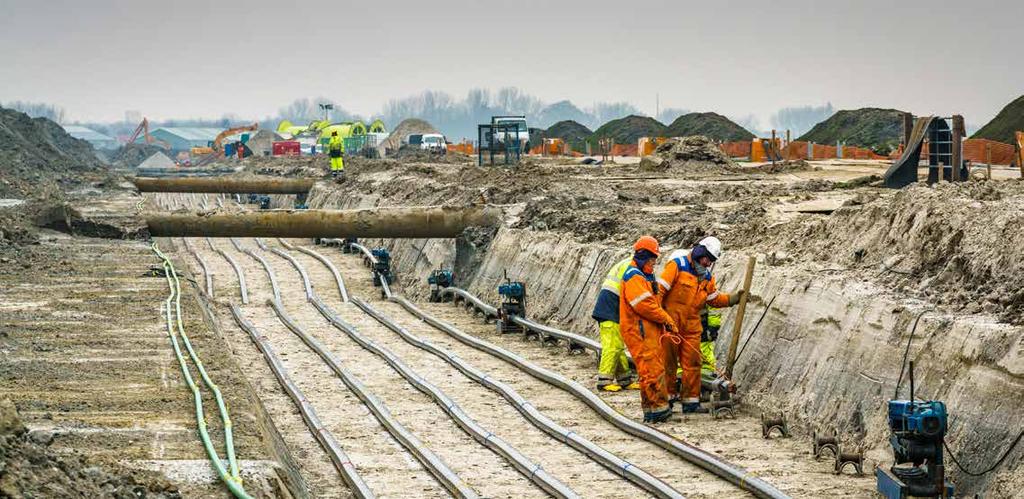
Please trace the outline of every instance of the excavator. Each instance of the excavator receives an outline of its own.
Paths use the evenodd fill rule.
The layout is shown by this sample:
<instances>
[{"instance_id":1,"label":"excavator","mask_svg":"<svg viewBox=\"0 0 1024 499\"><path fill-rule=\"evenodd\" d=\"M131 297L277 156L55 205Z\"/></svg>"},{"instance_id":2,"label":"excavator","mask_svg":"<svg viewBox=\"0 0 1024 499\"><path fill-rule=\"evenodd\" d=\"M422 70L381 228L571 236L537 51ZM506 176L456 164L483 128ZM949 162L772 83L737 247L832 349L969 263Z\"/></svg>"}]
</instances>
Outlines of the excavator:
<instances>
[{"instance_id":1,"label":"excavator","mask_svg":"<svg viewBox=\"0 0 1024 499\"><path fill-rule=\"evenodd\" d=\"M150 135L149 130L148 118L143 118L142 120L130 136L125 145L126 148L134 145L141 134L143 136L146 144L154 144L166 150L171 148L167 142L157 139Z\"/></svg>"},{"instance_id":2,"label":"excavator","mask_svg":"<svg viewBox=\"0 0 1024 499\"><path fill-rule=\"evenodd\" d=\"M251 125L246 125L229 128L219 133L211 144L211 146L205 147L195 147L191 148L190 153L193 157L197 156L201 156L199 159L192 162L193 166L202 166L212 161L224 153L223 142L225 138L243 132L253 132L258 130L258 122Z\"/></svg>"}]
</instances>

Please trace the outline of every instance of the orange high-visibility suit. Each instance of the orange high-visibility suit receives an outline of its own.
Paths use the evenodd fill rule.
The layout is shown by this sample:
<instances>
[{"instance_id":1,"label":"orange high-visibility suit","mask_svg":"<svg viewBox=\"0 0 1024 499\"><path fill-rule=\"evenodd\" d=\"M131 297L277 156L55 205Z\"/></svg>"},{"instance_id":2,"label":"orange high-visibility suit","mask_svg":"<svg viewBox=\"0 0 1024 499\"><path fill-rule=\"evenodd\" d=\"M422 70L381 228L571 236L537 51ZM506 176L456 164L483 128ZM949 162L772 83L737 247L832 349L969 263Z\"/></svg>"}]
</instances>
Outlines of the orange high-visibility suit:
<instances>
[{"instance_id":1,"label":"orange high-visibility suit","mask_svg":"<svg viewBox=\"0 0 1024 499\"><path fill-rule=\"evenodd\" d=\"M677 373L677 364L682 367L681 393L677 393L675 382L668 383L668 393L670 397L680 397L682 404L699 403L701 375L701 360L700 341L703 328L701 321L701 311L707 304L716 309L729 306L730 298L728 294L717 290L714 278L709 271L699 278L688 254L683 254L671 259L665 266L658 280L658 284L662 291L663 300L661 304L678 327L678 334L672 342L667 336L663 343L664 353L663 357L665 373Z\"/></svg>"},{"instance_id":2,"label":"orange high-visibility suit","mask_svg":"<svg viewBox=\"0 0 1024 499\"><path fill-rule=\"evenodd\" d=\"M623 276L620 298L620 329L622 337L632 356L637 369L641 391L641 405L645 416L668 409L666 374L662 357L661 337L667 324L675 330L675 323L661 305L653 275L643 273L633 261Z\"/></svg>"}]
</instances>

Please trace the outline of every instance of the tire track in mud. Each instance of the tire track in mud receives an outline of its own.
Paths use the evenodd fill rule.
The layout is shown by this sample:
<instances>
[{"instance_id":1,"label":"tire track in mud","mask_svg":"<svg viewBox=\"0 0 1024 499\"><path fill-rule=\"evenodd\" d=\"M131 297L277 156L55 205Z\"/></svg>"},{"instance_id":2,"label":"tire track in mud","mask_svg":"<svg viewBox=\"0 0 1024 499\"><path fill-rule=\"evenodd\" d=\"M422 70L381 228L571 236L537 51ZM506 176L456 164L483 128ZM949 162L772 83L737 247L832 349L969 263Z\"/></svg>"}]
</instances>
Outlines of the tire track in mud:
<instances>
[{"instance_id":1,"label":"tire track in mud","mask_svg":"<svg viewBox=\"0 0 1024 499\"><path fill-rule=\"evenodd\" d=\"M323 263L298 251L290 251L291 255L299 261L308 274L314 290L334 290L320 297L344 320L355 326L362 335L393 352L412 368L445 391L477 421L507 441L585 497L621 497L643 495L644 491L581 453L571 448L534 426L503 398L460 372L442 359L412 345L352 304L342 304L331 272ZM369 272L364 269L360 274L342 271L343 276L347 275L346 283L350 280L369 281Z\"/></svg>"}]
</instances>

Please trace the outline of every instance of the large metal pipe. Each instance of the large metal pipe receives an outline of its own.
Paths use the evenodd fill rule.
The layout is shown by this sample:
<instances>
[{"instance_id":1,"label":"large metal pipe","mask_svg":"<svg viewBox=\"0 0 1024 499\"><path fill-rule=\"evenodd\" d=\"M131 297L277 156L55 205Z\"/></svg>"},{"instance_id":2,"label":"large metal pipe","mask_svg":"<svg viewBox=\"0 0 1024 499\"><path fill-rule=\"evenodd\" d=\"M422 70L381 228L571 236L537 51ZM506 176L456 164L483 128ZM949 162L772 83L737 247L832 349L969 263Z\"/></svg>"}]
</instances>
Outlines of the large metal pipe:
<instances>
[{"instance_id":1,"label":"large metal pipe","mask_svg":"<svg viewBox=\"0 0 1024 499\"><path fill-rule=\"evenodd\" d=\"M166 177L158 178L136 177L132 180L139 192L178 192L201 193L232 193L245 194L249 193L268 194L300 194L307 193L315 183L315 179L268 177L247 177L216 176L212 177Z\"/></svg>"},{"instance_id":2,"label":"large metal pipe","mask_svg":"<svg viewBox=\"0 0 1024 499\"><path fill-rule=\"evenodd\" d=\"M150 234L155 237L273 237L296 238L337 238L348 237L371 238L454 238L469 226L493 226L501 220L500 208L482 207L415 207L354 210L272 210L236 213L190 214L148 214L146 220Z\"/></svg>"}]
</instances>

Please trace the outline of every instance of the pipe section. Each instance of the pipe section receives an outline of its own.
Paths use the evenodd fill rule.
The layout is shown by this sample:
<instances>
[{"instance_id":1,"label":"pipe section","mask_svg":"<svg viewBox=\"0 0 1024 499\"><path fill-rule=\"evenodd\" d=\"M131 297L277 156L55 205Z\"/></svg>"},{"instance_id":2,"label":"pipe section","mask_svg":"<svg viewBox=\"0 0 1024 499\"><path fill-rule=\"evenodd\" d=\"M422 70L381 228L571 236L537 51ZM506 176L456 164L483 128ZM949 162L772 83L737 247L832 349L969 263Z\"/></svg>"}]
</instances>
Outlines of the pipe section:
<instances>
[{"instance_id":1,"label":"pipe section","mask_svg":"<svg viewBox=\"0 0 1024 499\"><path fill-rule=\"evenodd\" d=\"M206 238L208 245L216 252L228 261L233 268L238 279L241 299L243 304L247 305L249 302L246 283L243 271L235 259L229 254L213 244L210 238Z\"/></svg>"},{"instance_id":2,"label":"pipe section","mask_svg":"<svg viewBox=\"0 0 1024 499\"><path fill-rule=\"evenodd\" d=\"M140 192L229 193L246 194L250 193L269 194L300 194L309 192L315 183L315 179L308 179L273 177L244 177L219 176L215 177L165 177L161 178L141 177L136 177L131 180Z\"/></svg>"},{"instance_id":3,"label":"pipe section","mask_svg":"<svg viewBox=\"0 0 1024 499\"><path fill-rule=\"evenodd\" d=\"M466 228L473 226L488 226L498 224L501 218L501 209L486 207L407 207L352 210L268 210L233 213L185 214L149 214L145 220L152 237L256 237L321 238L359 237L400 238L455 238Z\"/></svg>"}]
</instances>

